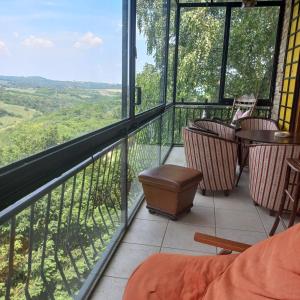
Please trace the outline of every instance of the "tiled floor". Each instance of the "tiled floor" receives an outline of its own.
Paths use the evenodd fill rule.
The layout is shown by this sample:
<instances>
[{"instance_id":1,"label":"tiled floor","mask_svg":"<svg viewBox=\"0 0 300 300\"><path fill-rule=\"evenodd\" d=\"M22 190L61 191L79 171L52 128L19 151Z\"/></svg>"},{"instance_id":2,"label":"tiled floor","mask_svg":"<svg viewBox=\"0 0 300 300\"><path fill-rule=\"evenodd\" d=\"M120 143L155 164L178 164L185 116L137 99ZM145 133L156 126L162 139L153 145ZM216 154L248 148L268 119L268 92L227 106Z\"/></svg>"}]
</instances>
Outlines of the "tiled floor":
<instances>
[{"instance_id":1,"label":"tiled floor","mask_svg":"<svg viewBox=\"0 0 300 300\"><path fill-rule=\"evenodd\" d=\"M242 176L238 187L231 193L229 197L225 197L222 193L216 193L203 196L198 193L196 194L193 207L190 213L181 218L177 221L171 221L164 217L153 215L148 212L144 203L140 209L134 221L103 276L96 288L91 299L104 300L117 300L121 299L128 278L137 265L153 253L160 252L168 252L185 254L190 255L205 255L216 254L217 248L194 242L193 235L197 231L243 242L252 244L265 239L274 221L274 217L270 217L267 210L259 207L254 206L249 194L248 185L248 175L246 169ZM183 148L178 147L173 149L167 163L171 163L185 166L185 158ZM281 226L278 230L282 230Z\"/></svg>"}]
</instances>

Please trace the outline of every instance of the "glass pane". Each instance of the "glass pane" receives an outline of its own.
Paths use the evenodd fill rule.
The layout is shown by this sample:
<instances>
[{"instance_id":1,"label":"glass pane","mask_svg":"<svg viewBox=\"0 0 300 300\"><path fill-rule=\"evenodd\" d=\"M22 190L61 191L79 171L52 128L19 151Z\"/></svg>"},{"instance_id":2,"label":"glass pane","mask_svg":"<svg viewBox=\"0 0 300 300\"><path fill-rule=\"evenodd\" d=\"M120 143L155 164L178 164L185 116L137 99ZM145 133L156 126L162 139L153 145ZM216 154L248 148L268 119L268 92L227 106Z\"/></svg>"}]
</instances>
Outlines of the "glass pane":
<instances>
[{"instance_id":1,"label":"glass pane","mask_svg":"<svg viewBox=\"0 0 300 300\"><path fill-rule=\"evenodd\" d=\"M159 140L161 126L161 122L160 118L158 118L148 123L142 128L136 131L129 136L128 141L128 184L127 182L128 190L128 215L130 216L133 212L135 208L141 200L143 195L143 191L142 186L138 179L138 174L144 170L150 168L157 167L160 163L159 159L160 143L160 138Z\"/></svg>"},{"instance_id":2,"label":"glass pane","mask_svg":"<svg viewBox=\"0 0 300 300\"><path fill-rule=\"evenodd\" d=\"M165 158L166 160L169 151L172 145L173 125L173 119L174 113L173 108L169 108L162 116L161 131L161 162L162 164Z\"/></svg>"},{"instance_id":3,"label":"glass pane","mask_svg":"<svg viewBox=\"0 0 300 300\"><path fill-rule=\"evenodd\" d=\"M163 102L164 74L165 52L166 22L167 18L166 9L166 0L157 0L151 1L137 0L137 18L136 41L137 52L136 67L136 108L136 113L142 112L157 106ZM138 104L140 99L142 104Z\"/></svg>"},{"instance_id":4,"label":"glass pane","mask_svg":"<svg viewBox=\"0 0 300 300\"><path fill-rule=\"evenodd\" d=\"M106 252L116 241L124 227L124 212L121 207L121 157L122 145L118 144L107 152L53 190L47 195L42 197L25 209L15 217L15 226L11 227L6 223L0 225L0 257L1 261L0 268L1 279L0 290L0 298L4 299L6 293L9 299L74 299L96 264L103 263L107 256ZM11 283L10 288L6 283L9 277L8 266L9 252L13 260ZM14 238L14 249L10 248L9 243Z\"/></svg>"},{"instance_id":5,"label":"glass pane","mask_svg":"<svg viewBox=\"0 0 300 300\"><path fill-rule=\"evenodd\" d=\"M218 102L219 96L219 85L222 60L224 32L225 18L225 8L207 7L203 8L189 8L181 9L180 31L179 42L179 62L177 80L177 102L183 101Z\"/></svg>"},{"instance_id":6,"label":"glass pane","mask_svg":"<svg viewBox=\"0 0 300 300\"><path fill-rule=\"evenodd\" d=\"M169 35L168 66L167 89L166 102L169 103L173 102L173 93L174 83L173 79L174 73L174 61L176 37L176 24L175 22L177 5L175 0L171 0L170 15L170 22Z\"/></svg>"},{"instance_id":7,"label":"glass pane","mask_svg":"<svg viewBox=\"0 0 300 300\"><path fill-rule=\"evenodd\" d=\"M1 10L0 21L0 55L1 59L0 88L0 167L31 155L108 125L121 119L122 45L122 0L110 1L80 0L76 1L60 0L45 1L18 0L14 1L6 1Z\"/></svg>"},{"instance_id":8,"label":"glass pane","mask_svg":"<svg viewBox=\"0 0 300 300\"><path fill-rule=\"evenodd\" d=\"M268 99L272 74L273 64L273 58L276 38L279 7L262 7L260 8L243 9L235 8L232 9L230 36L225 88L225 97L229 98L233 98L252 93L260 98Z\"/></svg>"}]
</instances>

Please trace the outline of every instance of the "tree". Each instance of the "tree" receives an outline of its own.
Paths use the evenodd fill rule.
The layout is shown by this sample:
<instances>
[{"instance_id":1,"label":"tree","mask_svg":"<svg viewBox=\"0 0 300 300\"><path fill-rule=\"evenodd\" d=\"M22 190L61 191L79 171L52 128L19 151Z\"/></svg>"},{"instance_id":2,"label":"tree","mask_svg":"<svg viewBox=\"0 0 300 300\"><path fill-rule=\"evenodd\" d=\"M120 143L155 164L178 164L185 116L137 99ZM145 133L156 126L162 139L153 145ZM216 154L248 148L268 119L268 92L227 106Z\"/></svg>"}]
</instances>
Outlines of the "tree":
<instances>
[{"instance_id":1,"label":"tree","mask_svg":"<svg viewBox=\"0 0 300 300\"><path fill-rule=\"evenodd\" d=\"M179 45L179 54L177 80L177 100L196 101L203 101L207 99L211 102L218 102L221 65L222 61L225 20L225 8L201 7L203 8L185 8L181 10ZM249 9L232 8L232 12L228 58L226 72L225 97L237 97L249 93L259 94L261 98L268 98L271 77L279 7L258 7ZM146 37L147 48L155 59L155 67L159 69L164 57L162 51L164 44L164 38L162 29L165 19L163 14L157 15L157 6L163 4L161 0L154 1L139 1L137 19L138 27ZM169 59L172 63L174 39L174 31L171 29L169 38L170 48ZM170 73L168 83L172 82Z\"/></svg>"}]
</instances>

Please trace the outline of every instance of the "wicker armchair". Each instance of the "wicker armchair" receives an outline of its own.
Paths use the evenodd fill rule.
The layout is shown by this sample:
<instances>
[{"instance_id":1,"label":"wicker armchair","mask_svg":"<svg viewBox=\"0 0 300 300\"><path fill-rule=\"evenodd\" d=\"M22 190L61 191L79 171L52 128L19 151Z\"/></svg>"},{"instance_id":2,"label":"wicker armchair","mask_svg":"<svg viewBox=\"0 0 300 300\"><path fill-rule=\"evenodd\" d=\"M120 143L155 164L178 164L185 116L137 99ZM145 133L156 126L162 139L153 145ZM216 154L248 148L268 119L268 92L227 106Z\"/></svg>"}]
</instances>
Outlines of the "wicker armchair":
<instances>
[{"instance_id":1,"label":"wicker armchair","mask_svg":"<svg viewBox=\"0 0 300 300\"><path fill-rule=\"evenodd\" d=\"M276 121L269 119L258 117L247 117L239 120L239 126L241 130L279 130L278 126ZM244 161L245 156L248 150L246 148L248 147L248 143L244 143L240 145L239 154L239 165L241 165L241 162ZM246 163L244 164L248 165L248 159Z\"/></svg>"},{"instance_id":2,"label":"wicker armchair","mask_svg":"<svg viewBox=\"0 0 300 300\"><path fill-rule=\"evenodd\" d=\"M238 144L234 141L230 140L196 130L187 128L183 128L183 136L185 152L188 167L201 171L203 174L203 179L198 186L202 190L202 194L205 194L205 191L224 191L225 195L228 195L230 190L232 190L235 184L236 167L237 157L237 150Z\"/></svg>"},{"instance_id":3,"label":"wicker armchair","mask_svg":"<svg viewBox=\"0 0 300 300\"><path fill-rule=\"evenodd\" d=\"M214 120L200 119L195 119L192 125L196 127L197 128L204 128L212 131L218 134L218 136L222 138L231 140L235 140L235 128L234 128L231 126Z\"/></svg>"},{"instance_id":4,"label":"wicker armchair","mask_svg":"<svg viewBox=\"0 0 300 300\"><path fill-rule=\"evenodd\" d=\"M249 169L250 173L249 184L250 194L254 202L255 203L270 210L270 214L273 215L275 211L278 211L283 191L287 164L284 163L286 158L300 158L300 145L277 145L263 145L256 145L250 146L249 153ZM290 209L292 207L290 201L286 201L286 209ZM290 182L292 183L295 179L295 175L291 174ZM294 195L293 187L291 184L290 189L291 195Z\"/></svg>"},{"instance_id":5,"label":"wicker armchair","mask_svg":"<svg viewBox=\"0 0 300 300\"><path fill-rule=\"evenodd\" d=\"M278 126L276 121L269 119L257 117L247 117L239 120L239 124L241 129L244 130L279 130Z\"/></svg>"}]
</instances>

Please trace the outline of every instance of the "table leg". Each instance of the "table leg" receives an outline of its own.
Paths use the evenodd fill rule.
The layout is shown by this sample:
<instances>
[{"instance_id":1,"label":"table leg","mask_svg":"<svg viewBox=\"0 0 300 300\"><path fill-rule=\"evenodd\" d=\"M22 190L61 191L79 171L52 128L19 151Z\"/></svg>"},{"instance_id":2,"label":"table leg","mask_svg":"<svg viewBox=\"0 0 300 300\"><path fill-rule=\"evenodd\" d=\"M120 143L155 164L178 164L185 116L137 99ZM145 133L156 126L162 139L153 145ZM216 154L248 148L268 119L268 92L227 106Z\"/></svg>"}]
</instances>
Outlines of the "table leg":
<instances>
[{"instance_id":1,"label":"table leg","mask_svg":"<svg viewBox=\"0 0 300 300\"><path fill-rule=\"evenodd\" d=\"M238 177L236 181L236 186L238 186L239 181L242 174L244 168L247 162L247 161L249 154L249 147L244 147L247 148L247 151L246 151L244 159L241 159L240 169ZM242 144L240 142L240 144L242 148Z\"/></svg>"}]
</instances>

